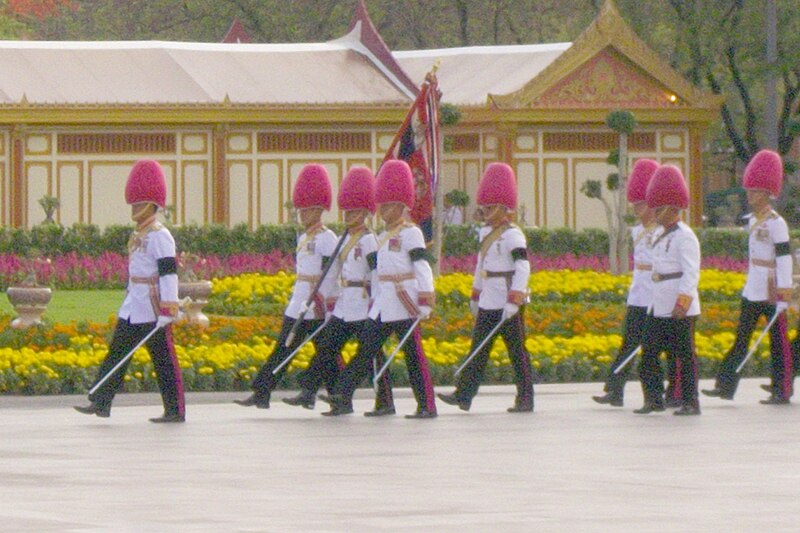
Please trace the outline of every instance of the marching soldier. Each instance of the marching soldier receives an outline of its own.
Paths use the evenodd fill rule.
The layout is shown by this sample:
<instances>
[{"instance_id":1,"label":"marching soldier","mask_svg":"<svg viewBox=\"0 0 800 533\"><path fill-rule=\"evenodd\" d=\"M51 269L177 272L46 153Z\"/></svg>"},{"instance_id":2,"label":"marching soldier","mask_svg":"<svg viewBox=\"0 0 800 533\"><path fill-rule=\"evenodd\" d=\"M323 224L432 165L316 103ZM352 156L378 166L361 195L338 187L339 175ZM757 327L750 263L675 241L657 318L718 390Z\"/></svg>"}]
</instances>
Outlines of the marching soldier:
<instances>
[{"instance_id":1,"label":"marching soldier","mask_svg":"<svg viewBox=\"0 0 800 533\"><path fill-rule=\"evenodd\" d=\"M697 392L697 367L694 349L694 323L700 312L698 286L700 275L700 249L698 239L689 226L680 221L680 211L689 207L689 191L681 171L673 165L665 165L656 170L647 189L646 198L648 207L654 210L656 221L661 227L657 233L652 247L653 273L653 296L642 340L642 355L639 372L644 394L644 405L634 413L643 414L665 410L663 373L659 360L660 352L665 351L676 360L675 386L681 393L681 408L674 412L675 415L700 415L700 410Z\"/></svg>"},{"instance_id":2,"label":"marching soldier","mask_svg":"<svg viewBox=\"0 0 800 533\"><path fill-rule=\"evenodd\" d=\"M332 196L331 184L325 167L318 164L307 164L300 172L293 191L293 203L298 212L305 231L298 239L296 251L296 281L292 295L284 314L282 327L271 356L260 370L251 387L254 392L247 399L233 401L245 407L253 406L264 409L270 408L270 396L286 370L286 365L274 374L273 373L305 338L322 324L326 312L325 301L332 293L336 282L334 277L330 275L321 280L322 273L332 259L338 240L334 232L323 225L321 221L322 212L330 209ZM289 346L284 346L295 324L302 314L304 318L296 330L296 334ZM326 371L329 387L335 376L330 361ZM307 301L313 296L313 303L306 309ZM312 292L318 284L320 289L312 296Z\"/></svg>"},{"instance_id":3,"label":"marching soldier","mask_svg":"<svg viewBox=\"0 0 800 533\"><path fill-rule=\"evenodd\" d=\"M514 369L517 392L514 406L508 408L509 413L532 412L534 407L534 394L530 357L524 346L524 323L522 309L527 299L530 270L525 236L519 228L510 222L509 216L517 207L517 187L513 169L504 163L491 163L486 169L478 188L477 202L484 214L486 225L480 231L480 250L474 276L470 307L476 317L472 340L471 353L482 344L480 351L469 360L457 380L455 392L448 394L438 394L440 399L465 411L470 409L472 400L478 391L493 343L497 335L503 335Z\"/></svg>"},{"instance_id":4,"label":"marching soldier","mask_svg":"<svg viewBox=\"0 0 800 533\"><path fill-rule=\"evenodd\" d=\"M344 218L348 233L334 266L339 282L334 293L328 298L327 307L333 311L328 323L317 336L317 353L307 369L297 377L302 390L296 397L283 399L286 404L299 405L309 409L314 408L316 392L324 381L330 391L340 368L342 347L352 338L361 339L366 326L370 299L372 269L367 259L377 251L377 238L365 225L365 219L376 211L374 178L371 170L365 167L353 167L342 180L338 196L339 209L344 212ZM385 392L378 395L376 409L365 414L375 416L394 414L395 410L391 403L385 404L381 402L392 397ZM388 383L382 380L385 387Z\"/></svg>"},{"instance_id":5,"label":"marching soldier","mask_svg":"<svg viewBox=\"0 0 800 533\"><path fill-rule=\"evenodd\" d=\"M702 390L705 395L729 400L733 399L740 377L737 369L745 358L750 338L760 317L764 316L769 320L777 313L777 318L770 328L772 381L769 389L771 396L760 403L765 404L788 404L793 392L793 361L788 341L786 313L792 293L792 262L790 251L788 226L785 220L773 210L770 204L770 197L777 198L781 193L783 178L783 165L780 156L773 151L763 150L754 156L745 169L743 183L752 213L749 219L749 251L750 261L747 278L742 294L740 316L735 343L721 364L714 388Z\"/></svg>"},{"instance_id":6,"label":"marching soldier","mask_svg":"<svg viewBox=\"0 0 800 533\"><path fill-rule=\"evenodd\" d=\"M632 229L634 268L632 279L628 294L622 345L617 357L611 366L604 390L606 394L592 397L597 403L619 407L623 406L624 388L629 376L632 364L629 360L623 369L619 369L630 354L640 346L644 329L647 319L647 310L652 300L652 265L651 248L658 225L655 220L654 212L647 207L646 196L647 187L659 164L651 159L639 159L635 164L627 183L627 198L640 222Z\"/></svg>"},{"instance_id":7,"label":"marching soldier","mask_svg":"<svg viewBox=\"0 0 800 533\"><path fill-rule=\"evenodd\" d=\"M381 368L383 361L382 347L392 332L402 339L415 326L412 336L402 347L412 389L418 405L416 412L405 418L435 418L437 414L431 376L421 343L419 327L414 325L416 320L430 316L434 302L433 276L422 232L417 226L406 221L405 212L413 207L415 194L412 172L404 161L390 160L383 164L377 176L376 197L379 213L385 224L385 230L378 237L377 252L368 256L371 266L376 269L376 293L368 315L369 320L359 344L358 352L337 379L334 394L330 396L331 410L324 415L333 416L353 413L352 398L357 386L369 373L370 368ZM388 414L394 411L390 382L388 381L376 401L376 414ZM388 380L390 375L386 371L382 377Z\"/></svg>"},{"instance_id":8,"label":"marching soldier","mask_svg":"<svg viewBox=\"0 0 800 533\"><path fill-rule=\"evenodd\" d=\"M158 209L165 207L166 185L163 170L157 161L141 160L134 165L128 178L125 190L125 200L131 207L131 218L137 225L128 242L129 262L129 278L126 296L121 306L109 351L99 370L93 389L100 384L89 396L90 405L74 407L80 413L109 418L113 399L121 387L130 358L109 377L108 375L136 345L156 328L155 332L146 342L156 373L165 413L160 417L149 419L155 423L180 423L185 421L184 390L181 371L175 352L170 325L178 313L178 284L175 242L168 229L156 220Z\"/></svg>"}]
</instances>

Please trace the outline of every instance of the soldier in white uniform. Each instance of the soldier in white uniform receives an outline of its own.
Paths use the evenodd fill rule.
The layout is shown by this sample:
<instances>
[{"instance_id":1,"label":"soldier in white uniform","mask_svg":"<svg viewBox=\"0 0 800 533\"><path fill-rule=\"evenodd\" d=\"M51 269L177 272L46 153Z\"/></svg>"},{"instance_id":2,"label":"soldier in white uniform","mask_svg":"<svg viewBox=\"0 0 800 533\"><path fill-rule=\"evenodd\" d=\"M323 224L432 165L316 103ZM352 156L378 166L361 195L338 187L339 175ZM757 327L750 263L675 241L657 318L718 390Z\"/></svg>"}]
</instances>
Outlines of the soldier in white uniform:
<instances>
[{"instance_id":1,"label":"soldier in white uniform","mask_svg":"<svg viewBox=\"0 0 800 533\"><path fill-rule=\"evenodd\" d=\"M528 281L530 274L526 239L520 228L510 222L509 217L517 208L517 189L515 176L511 167L503 163L491 163L487 168L480 182L477 195L477 202L485 214L487 225L480 230L480 250L474 276L470 308L477 317L473 332L471 352L480 345L499 323L503 324L489 341L484 344L480 351L464 368L458 377L455 391L450 394L438 394L440 400L466 411L470 409L472 400L477 393L488 361L491 348L497 335L503 335L513 365L517 392L514 406L509 408L508 412L532 412L534 407L534 394L530 356L524 346L524 323L522 310L528 296Z\"/></svg>"},{"instance_id":2,"label":"soldier in white uniform","mask_svg":"<svg viewBox=\"0 0 800 533\"><path fill-rule=\"evenodd\" d=\"M652 300L652 257L651 248L658 225L655 220L654 212L648 208L645 195L649 183L659 164L651 159L639 159L635 164L627 182L627 198L640 222L632 230L634 265L632 280L628 294L622 345L617 357L611 366L605 386L605 395L592 397L598 403L619 407L623 406L624 388L633 365L630 361L623 370L616 371L632 352L638 348L641 343L647 319L647 310Z\"/></svg>"},{"instance_id":3,"label":"soldier in white uniform","mask_svg":"<svg viewBox=\"0 0 800 533\"><path fill-rule=\"evenodd\" d=\"M405 161L391 160L383 164L377 176L376 202L386 230L378 236L377 254L371 261L376 263L376 279L374 301L369 312L369 320L364 334L360 341L358 352L339 377L333 394L330 398L332 409L327 415L338 415L352 413L352 397L356 388L372 368L377 368L382 360L382 347L392 333L401 338L407 333L416 319L429 317L434 303L433 276L421 229L405 220L405 211L413 207L415 197L413 175ZM437 416L432 379L421 343L418 325L412 335L402 347L411 386L418 405L416 412L405 418L433 418ZM391 385L384 389L388 397L376 399L376 408L385 407L392 410ZM383 375L389 378L389 371Z\"/></svg>"},{"instance_id":4,"label":"soldier in white uniform","mask_svg":"<svg viewBox=\"0 0 800 533\"><path fill-rule=\"evenodd\" d=\"M293 192L293 202L306 231L299 237L296 252L296 280L290 301L284 313L282 328L278 336L273 352L252 383L253 394L246 399L233 401L245 407L254 406L265 409L269 408L271 394L286 371L288 365L282 367L274 376L273 371L286 359L303 340L322 324L326 312L325 301L333 293L336 282L335 277L329 272L321 282L310 306L306 308L308 300L321 278L323 271L332 259L338 240L334 232L323 225L321 221L322 211L330 209L332 197L331 184L325 167L318 164L310 164L303 167L295 184ZM304 314L303 319L290 345L284 346L295 322ZM329 387L335 376L329 375Z\"/></svg>"},{"instance_id":5,"label":"soldier in white uniform","mask_svg":"<svg viewBox=\"0 0 800 533\"><path fill-rule=\"evenodd\" d=\"M99 383L125 356L136 345L155 328L160 328L146 343L155 369L164 407L164 416L149 419L153 423L185 422L184 390L181 371L175 352L170 326L178 311L178 284L175 242L168 229L156 220L158 208L165 208L166 184L162 168L154 160L141 160L134 165L129 176L125 191L126 202L132 206L132 217L136 227L128 243L129 261L127 294L119 311L117 322L108 354L101 365L95 384ZM114 397L122 385L129 359L89 397L90 405L74 407L81 413L108 418Z\"/></svg>"},{"instance_id":6,"label":"soldier in white uniform","mask_svg":"<svg viewBox=\"0 0 800 533\"><path fill-rule=\"evenodd\" d=\"M783 165L780 156L773 151L761 150L750 162L745 170L743 183L752 212L749 219L749 251L750 261L747 278L742 295L740 316L735 343L721 364L714 389L702 390L705 395L732 400L736 391L740 376L736 371L746 354L749 342L759 319L763 316L768 320L777 312L778 316L770 329L772 384L767 387L771 394L762 404L788 404L792 395L793 363L787 335L786 312L792 293L792 262L790 252L788 225L784 219L772 209L769 200L780 196L783 179Z\"/></svg>"},{"instance_id":7,"label":"soldier in white uniform","mask_svg":"<svg viewBox=\"0 0 800 533\"><path fill-rule=\"evenodd\" d=\"M297 396L283 399L286 404L302 406L310 410L314 407L316 392L324 382L330 391L341 368L341 350L349 339L361 339L367 323L373 268L369 265L368 257L373 256L377 249L377 237L366 226L365 219L376 210L374 177L370 169L363 167L353 167L342 180L338 196L339 209L343 212L348 233L330 275L338 280L337 286L326 302L330 314L327 324L319 334L316 341L317 353L306 370L297 377L302 390ZM385 390L378 397L378 403L375 410L365 413L372 416L395 414L394 405L379 402L388 397ZM388 386L388 381L383 378L382 383L384 387Z\"/></svg>"},{"instance_id":8,"label":"soldier in white uniform","mask_svg":"<svg viewBox=\"0 0 800 533\"><path fill-rule=\"evenodd\" d=\"M654 283L653 297L642 341L642 358L639 371L644 393L644 405L635 413L644 414L665 410L663 373L659 360L662 351L675 358L675 387L681 394L681 408L674 412L675 415L700 415L700 410L697 391L697 365L694 344L694 324L701 311L698 290L701 257L698 239L689 226L680 221L680 211L689 207L689 191L681 171L673 165L663 165L654 173L646 193L648 207L655 210L656 220L661 227L655 237L652 254L653 264L652 275Z\"/></svg>"}]
</instances>

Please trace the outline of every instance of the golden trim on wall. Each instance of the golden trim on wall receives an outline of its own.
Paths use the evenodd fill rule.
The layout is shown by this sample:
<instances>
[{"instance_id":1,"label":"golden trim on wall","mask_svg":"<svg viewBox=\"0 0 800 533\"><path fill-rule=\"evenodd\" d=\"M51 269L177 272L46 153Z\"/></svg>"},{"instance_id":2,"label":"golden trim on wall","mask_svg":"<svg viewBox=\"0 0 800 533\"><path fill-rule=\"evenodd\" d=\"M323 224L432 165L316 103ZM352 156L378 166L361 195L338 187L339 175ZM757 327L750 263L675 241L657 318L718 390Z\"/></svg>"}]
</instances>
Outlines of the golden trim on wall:
<instances>
[{"instance_id":1,"label":"golden trim on wall","mask_svg":"<svg viewBox=\"0 0 800 533\"><path fill-rule=\"evenodd\" d=\"M517 133L514 144L516 151L529 153L538 151L538 136L534 132L528 133Z\"/></svg>"},{"instance_id":2,"label":"golden trim on wall","mask_svg":"<svg viewBox=\"0 0 800 533\"><path fill-rule=\"evenodd\" d=\"M578 194L581 194L577 185L577 168L580 163L599 164L603 164L608 165L606 157L575 157L571 159L571 170L572 174L571 178L572 186L572 228L577 229L577 204ZM598 178L602 184L605 184L607 174ZM609 173L615 171L610 168ZM604 185L603 190L606 190ZM627 206L622 207L627 209Z\"/></svg>"},{"instance_id":3,"label":"golden trim on wall","mask_svg":"<svg viewBox=\"0 0 800 533\"><path fill-rule=\"evenodd\" d=\"M532 186L533 192L533 210L534 220L530 222L539 227L540 213L540 188L541 184L540 175L540 159L536 157L531 158L515 158L511 164L517 177L517 188L520 189L519 180L520 173L519 168L520 164L529 164L533 170ZM530 208L528 203L518 201L517 217L519 220L520 210L523 203L526 207L526 219L531 215L527 212Z\"/></svg>"},{"instance_id":4,"label":"golden trim on wall","mask_svg":"<svg viewBox=\"0 0 800 533\"><path fill-rule=\"evenodd\" d=\"M186 184L187 174L186 170L188 167L195 166L202 168L203 214L203 223L206 224L210 222L209 216L210 214L210 197L209 193L210 187L210 181L209 162L205 160L189 160L187 161L181 161L180 190L181 201L180 208L180 224L186 224Z\"/></svg>"},{"instance_id":5,"label":"golden trim on wall","mask_svg":"<svg viewBox=\"0 0 800 533\"><path fill-rule=\"evenodd\" d=\"M208 134L203 132L190 132L192 133L181 132L181 153L185 155L205 155L209 153L208 147L209 145L208 138ZM190 145L193 139L199 139L200 143L199 144L200 147L196 149L192 149Z\"/></svg>"},{"instance_id":6,"label":"golden trim on wall","mask_svg":"<svg viewBox=\"0 0 800 533\"><path fill-rule=\"evenodd\" d=\"M77 169L78 181L78 189L77 193L78 205L78 214L77 219L78 223L84 223L84 219L85 199L84 201L85 186L84 182L85 178L83 161L56 161L56 191L55 195L63 204L62 177L63 169L68 167ZM57 209L57 223L61 223L61 217L62 209Z\"/></svg>"},{"instance_id":7,"label":"golden trim on wall","mask_svg":"<svg viewBox=\"0 0 800 533\"><path fill-rule=\"evenodd\" d=\"M244 132L239 131L235 132L228 132L225 137L226 154L251 154L253 151L253 138L254 132ZM241 147L237 147L236 139L243 141Z\"/></svg>"},{"instance_id":8,"label":"golden trim on wall","mask_svg":"<svg viewBox=\"0 0 800 533\"><path fill-rule=\"evenodd\" d=\"M52 154L52 134L42 133L25 134L25 156L48 155ZM37 149L35 143L38 141L43 141L43 146Z\"/></svg>"},{"instance_id":9,"label":"golden trim on wall","mask_svg":"<svg viewBox=\"0 0 800 533\"><path fill-rule=\"evenodd\" d=\"M570 192L569 181L569 158L560 158L544 157L542 160L542 179L544 199L542 207L543 215L543 225L548 227L548 198L547 194L548 188L548 176L546 168L549 164L554 164L561 165L563 169L563 184L564 188L563 207L563 219L565 224L569 226L569 196Z\"/></svg>"},{"instance_id":10,"label":"golden trim on wall","mask_svg":"<svg viewBox=\"0 0 800 533\"><path fill-rule=\"evenodd\" d=\"M686 141L685 141L687 132L683 131L668 131L660 131L660 141L659 143L661 151L667 153L684 152L686 148ZM675 147L669 146L669 139L674 138L679 141Z\"/></svg>"}]
</instances>

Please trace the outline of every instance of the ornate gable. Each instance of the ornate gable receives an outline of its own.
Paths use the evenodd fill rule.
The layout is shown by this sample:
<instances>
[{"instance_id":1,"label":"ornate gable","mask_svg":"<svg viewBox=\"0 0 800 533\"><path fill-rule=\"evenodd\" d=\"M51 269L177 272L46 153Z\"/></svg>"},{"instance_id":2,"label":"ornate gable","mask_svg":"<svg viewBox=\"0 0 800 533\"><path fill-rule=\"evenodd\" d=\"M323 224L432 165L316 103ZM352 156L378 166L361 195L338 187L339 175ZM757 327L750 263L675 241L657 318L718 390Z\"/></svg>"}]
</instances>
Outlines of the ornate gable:
<instances>
[{"instance_id":1,"label":"ornate gable","mask_svg":"<svg viewBox=\"0 0 800 533\"><path fill-rule=\"evenodd\" d=\"M633 109L640 108L672 108L676 106L685 106L686 102L647 73L629 61L609 46L538 96L526 103L530 106L540 108L612 108L620 106Z\"/></svg>"},{"instance_id":2,"label":"ornate gable","mask_svg":"<svg viewBox=\"0 0 800 533\"><path fill-rule=\"evenodd\" d=\"M595 21L554 61L516 92L502 95L489 95L489 102L502 109L515 109L536 107L555 108L612 108L621 106L640 109L693 108L717 110L724 98L696 88L639 38L618 12L613 0L605 0Z\"/></svg>"}]
</instances>

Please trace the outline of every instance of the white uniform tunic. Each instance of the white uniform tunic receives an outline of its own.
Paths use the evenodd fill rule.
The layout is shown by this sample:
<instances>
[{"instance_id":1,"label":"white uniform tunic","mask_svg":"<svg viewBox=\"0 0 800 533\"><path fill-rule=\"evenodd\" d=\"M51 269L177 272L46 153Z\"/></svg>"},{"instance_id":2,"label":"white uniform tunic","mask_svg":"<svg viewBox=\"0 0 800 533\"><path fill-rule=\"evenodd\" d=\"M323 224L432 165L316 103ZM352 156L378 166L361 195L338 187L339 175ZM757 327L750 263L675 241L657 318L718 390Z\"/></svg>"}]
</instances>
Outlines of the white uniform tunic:
<instances>
[{"instance_id":1,"label":"white uniform tunic","mask_svg":"<svg viewBox=\"0 0 800 533\"><path fill-rule=\"evenodd\" d=\"M700 305L698 287L700 276L700 265L701 259L699 241L691 228L682 222L677 222L678 228L669 232L660 226L654 238L653 252L653 296L651 309L655 317L670 317L680 295L691 297L691 302L688 307L687 316L696 316L700 314ZM659 276L677 275L679 272L681 276L657 281Z\"/></svg>"},{"instance_id":2,"label":"white uniform tunic","mask_svg":"<svg viewBox=\"0 0 800 533\"><path fill-rule=\"evenodd\" d=\"M342 261L336 261L341 266L337 270L337 278L339 282L334 293L337 298L333 313L336 317L348 322L365 320L368 314L370 297L366 285L370 283L372 272L368 264L367 256L377 250L377 240L374 234L368 231L359 237L358 242L349 251ZM347 248L352 237L348 235L343 245L343 250ZM351 284L360 284L363 286L347 286Z\"/></svg>"},{"instance_id":3,"label":"white uniform tunic","mask_svg":"<svg viewBox=\"0 0 800 533\"><path fill-rule=\"evenodd\" d=\"M792 288L792 260L788 252L789 232L786 221L774 211L770 210L766 216L758 218L751 215L749 222L749 251L750 263L746 281L742 294L747 299L754 302L765 302L769 300L769 286L772 282L776 288L786 290ZM776 244L785 243L786 253L776 256Z\"/></svg>"},{"instance_id":4,"label":"white uniform tunic","mask_svg":"<svg viewBox=\"0 0 800 533\"><path fill-rule=\"evenodd\" d=\"M177 307L178 297L178 278L176 273L159 276L158 260L163 259L176 259L176 249L174 240L168 229L157 221L145 228L135 231L129 243L129 258L127 294L117 316L134 324L156 322L160 306Z\"/></svg>"},{"instance_id":5,"label":"white uniform tunic","mask_svg":"<svg viewBox=\"0 0 800 533\"><path fill-rule=\"evenodd\" d=\"M656 223L648 227L639 224L632 229L632 237L634 245L634 268L631 284L629 288L627 302L627 306L647 307L651 304L653 288L652 271L652 244L655 239L654 235L659 227Z\"/></svg>"},{"instance_id":6,"label":"white uniform tunic","mask_svg":"<svg viewBox=\"0 0 800 533\"><path fill-rule=\"evenodd\" d=\"M337 234L323 226L301 235L298 239L298 244L296 252L296 268L297 280L289 303L284 314L290 318L297 319L300 315L301 305L307 301L323 270L322 258L332 256L338 241ZM335 272L329 272L321 286L319 292L324 307L324 301L333 293L336 282ZM317 309L317 302L315 301L304 316L306 320L324 316L324 308Z\"/></svg>"},{"instance_id":7,"label":"white uniform tunic","mask_svg":"<svg viewBox=\"0 0 800 533\"><path fill-rule=\"evenodd\" d=\"M405 320L417 317L412 316L400 300L394 281L381 281L381 276L396 276L409 278L396 282L406 291L412 302L418 302L420 293L433 294L434 289L432 269L426 260L413 261L408 253L414 250L425 250L425 244L422 232L416 225L406 223L400 231L391 237L386 230L378 236L377 267L377 290L374 295L374 302L369 312L369 318L389 322Z\"/></svg>"},{"instance_id":8,"label":"white uniform tunic","mask_svg":"<svg viewBox=\"0 0 800 533\"><path fill-rule=\"evenodd\" d=\"M480 292L478 304L481 309L490 310L502 309L509 300L509 291L527 294L528 290L527 286L530 274L530 265L527 259L516 259L512 256L512 252L517 249L526 250L527 243L524 234L517 226L511 225L487 248L485 255L479 255L473 281L473 289ZM480 229L479 238L481 242L494 230L491 226L485 226ZM498 276L499 273L507 273L507 276Z\"/></svg>"}]
</instances>

